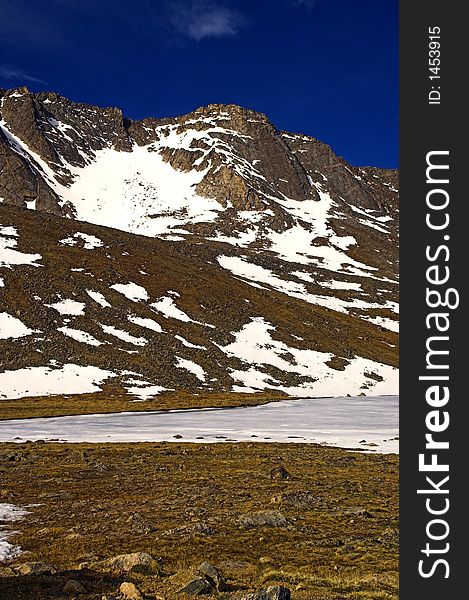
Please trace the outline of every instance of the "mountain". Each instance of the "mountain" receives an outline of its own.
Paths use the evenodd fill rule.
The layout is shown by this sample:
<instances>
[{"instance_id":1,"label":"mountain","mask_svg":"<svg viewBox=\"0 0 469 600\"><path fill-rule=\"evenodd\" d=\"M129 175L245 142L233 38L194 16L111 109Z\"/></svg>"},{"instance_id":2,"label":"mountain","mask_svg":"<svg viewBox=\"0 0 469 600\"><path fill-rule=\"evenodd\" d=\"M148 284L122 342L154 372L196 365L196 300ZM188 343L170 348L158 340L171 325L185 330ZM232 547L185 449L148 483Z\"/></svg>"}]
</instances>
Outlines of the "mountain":
<instances>
[{"instance_id":1,"label":"mountain","mask_svg":"<svg viewBox=\"0 0 469 600\"><path fill-rule=\"evenodd\" d=\"M73 102L54 93L32 93L22 88L0 91L0 392L4 398L95 392L127 394L130 399L144 398L173 389L193 392L278 390L291 395L333 396L348 393L397 393L398 335L398 172L350 165L325 144L306 135L278 131L265 115L233 105L210 104L182 117L130 120L118 108L101 108Z\"/></svg>"}]
</instances>

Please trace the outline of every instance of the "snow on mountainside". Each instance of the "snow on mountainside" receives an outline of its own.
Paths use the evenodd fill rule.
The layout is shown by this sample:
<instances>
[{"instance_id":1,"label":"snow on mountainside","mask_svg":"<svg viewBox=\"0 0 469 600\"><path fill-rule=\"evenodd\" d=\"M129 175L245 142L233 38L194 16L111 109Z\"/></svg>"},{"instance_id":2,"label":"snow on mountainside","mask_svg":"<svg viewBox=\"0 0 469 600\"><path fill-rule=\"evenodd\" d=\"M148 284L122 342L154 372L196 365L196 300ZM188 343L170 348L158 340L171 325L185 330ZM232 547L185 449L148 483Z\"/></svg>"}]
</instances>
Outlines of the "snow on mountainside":
<instances>
[{"instance_id":1,"label":"snow on mountainside","mask_svg":"<svg viewBox=\"0 0 469 600\"><path fill-rule=\"evenodd\" d=\"M9 398L54 393L75 373L76 392L115 386L141 398L170 389L250 391L275 388L293 395L335 395L370 390L373 394L397 392L398 266L398 215L397 174L392 171L351 167L322 143L304 135L278 132L265 116L236 106L211 105L175 119L147 119L136 122L124 118L118 109L105 109L74 103L53 93L33 94L22 88L0 92L0 272L2 371L0 375L0 393Z\"/></svg>"}]
</instances>

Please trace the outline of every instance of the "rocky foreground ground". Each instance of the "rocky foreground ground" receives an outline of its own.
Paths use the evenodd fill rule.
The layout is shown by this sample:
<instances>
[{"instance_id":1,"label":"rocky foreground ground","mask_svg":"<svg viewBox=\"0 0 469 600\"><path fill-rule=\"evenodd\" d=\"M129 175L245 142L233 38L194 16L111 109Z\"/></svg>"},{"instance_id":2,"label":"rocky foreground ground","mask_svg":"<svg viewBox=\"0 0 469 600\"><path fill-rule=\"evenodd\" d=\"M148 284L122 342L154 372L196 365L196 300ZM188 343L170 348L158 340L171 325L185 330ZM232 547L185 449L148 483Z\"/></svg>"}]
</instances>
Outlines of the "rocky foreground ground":
<instances>
[{"instance_id":1,"label":"rocky foreground ground","mask_svg":"<svg viewBox=\"0 0 469 600\"><path fill-rule=\"evenodd\" d=\"M0 599L5 600L79 599L114 600L165 600L190 598L199 595L235 600L383 600L397 598L398 570L398 456L365 454L310 445L245 443L195 444L165 443L115 444L59 444L38 442L0 445L1 502L26 507L29 513L21 520L7 526L18 532L8 540L21 546L23 553L0 566Z\"/></svg>"}]
</instances>

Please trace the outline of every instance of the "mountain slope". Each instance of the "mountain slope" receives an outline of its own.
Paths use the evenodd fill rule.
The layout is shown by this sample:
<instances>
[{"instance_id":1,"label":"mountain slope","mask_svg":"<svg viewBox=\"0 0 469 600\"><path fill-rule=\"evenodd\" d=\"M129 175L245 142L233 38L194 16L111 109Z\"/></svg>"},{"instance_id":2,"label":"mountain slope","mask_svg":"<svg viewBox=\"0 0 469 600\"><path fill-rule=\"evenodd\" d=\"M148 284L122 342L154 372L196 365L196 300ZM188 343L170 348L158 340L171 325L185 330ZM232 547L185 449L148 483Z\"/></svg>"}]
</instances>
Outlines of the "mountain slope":
<instances>
[{"instance_id":1,"label":"mountain slope","mask_svg":"<svg viewBox=\"0 0 469 600\"><path fill-rule=\"evenodd\" d=\"M354 167L334 155L328 146L308 136L277 131L264 115L235 106L212 105L173 119L128 120L118 109L102 109L72 102L52 93L32 94L24 88L0 92L0 296L1 389L5 398L60 392L74 393L113 388L141 398L169 390L280 390L293 395L334 395L364 391L386 393L397 392L398 208L396 171Z\"/></svg>"}]
</instances>

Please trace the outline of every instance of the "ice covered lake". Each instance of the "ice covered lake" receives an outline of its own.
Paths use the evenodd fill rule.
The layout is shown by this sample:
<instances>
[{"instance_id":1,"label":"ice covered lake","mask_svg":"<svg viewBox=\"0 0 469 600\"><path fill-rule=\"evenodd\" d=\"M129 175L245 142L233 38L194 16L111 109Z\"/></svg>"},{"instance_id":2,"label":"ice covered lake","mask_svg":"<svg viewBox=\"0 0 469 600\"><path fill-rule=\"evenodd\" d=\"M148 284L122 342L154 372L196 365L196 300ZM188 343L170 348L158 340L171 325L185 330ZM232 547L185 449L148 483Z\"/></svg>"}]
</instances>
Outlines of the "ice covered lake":
<instances>
[{"instance_id":1,"label":"ice covered lake","mask_svg":"<svg viewBox=\"0 0 469 600\"><path fill-rule=\"evenodd\" d=\"M360 448L368 451L398 453L398 428L399 396L370 396L288 400L250 407L101 414L5 421L0 422L0 441L51 440L73 442L156 442L160 441L199 442L259 441L264 442L316 443L349 448Z\"/></svg>"}]
</instances>

